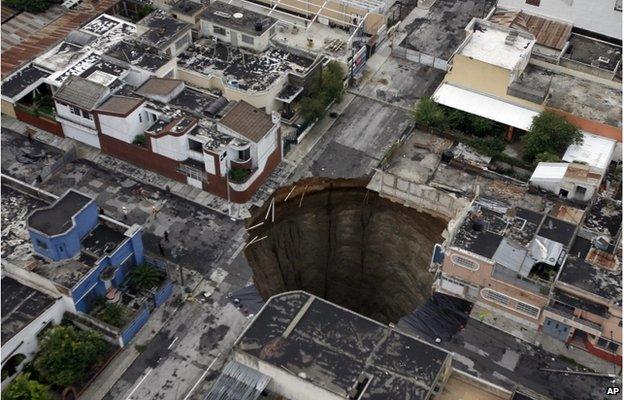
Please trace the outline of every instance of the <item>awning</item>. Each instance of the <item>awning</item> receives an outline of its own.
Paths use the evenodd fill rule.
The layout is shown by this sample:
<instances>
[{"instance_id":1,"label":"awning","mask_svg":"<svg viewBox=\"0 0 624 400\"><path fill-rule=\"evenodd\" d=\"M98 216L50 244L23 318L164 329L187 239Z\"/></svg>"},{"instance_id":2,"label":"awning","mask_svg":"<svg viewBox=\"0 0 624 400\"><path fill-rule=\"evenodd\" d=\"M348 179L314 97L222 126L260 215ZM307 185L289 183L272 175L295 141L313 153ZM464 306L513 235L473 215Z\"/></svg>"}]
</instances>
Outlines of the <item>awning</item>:
<instances>
[{"instance_id":1,"label":"awning","mask_svg":"<svg viewBox=\"0 0 624 400\"><path fill-rule=\"evenodd\" d=\"M446 83L443 83L436 91L432 97L437 103L469 113L476 115L523 130L528 130L532 123L533 118L539 114L538 112L515 105L509 102L486 95L481 94Z\"/></svg>"}]
</instances>

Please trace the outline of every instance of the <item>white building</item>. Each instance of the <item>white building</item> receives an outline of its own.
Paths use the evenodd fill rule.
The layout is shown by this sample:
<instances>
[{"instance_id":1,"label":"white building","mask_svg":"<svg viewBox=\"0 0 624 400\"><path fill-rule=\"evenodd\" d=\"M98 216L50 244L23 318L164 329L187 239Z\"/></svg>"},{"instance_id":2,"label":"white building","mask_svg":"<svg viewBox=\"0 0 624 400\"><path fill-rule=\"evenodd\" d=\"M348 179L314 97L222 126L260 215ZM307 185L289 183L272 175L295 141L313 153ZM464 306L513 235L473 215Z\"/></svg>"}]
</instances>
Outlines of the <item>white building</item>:
<instances>
[{"instance_id":1,"label":"white building","mask_svg":"<svg viewBox=\"0 0 624 400\"><path fill-rule=\"evenodd\" d=\"M202 13L200 23L200 29L202 36L206 37L211 36L215 37L225 42L237 47L247 48L259 52L265 51L269 45L269 41L275 32L275 27L277 23L276 19L262 14L221 2L218 1L211 4L209 8Z\"/></svg>"},{"instance_id":2,"label":"white building","mask_svg":"<svg viewBox=\"0 0 624 400\"><path fill-rule=\"evenodd\" d=\"M513 10L521 10L529 13L538 15L571 23L575 27L620 40L622 39L622 0L498 0L498 6Z\"/></svg>"},{"instance_id":3,"label":"white building","mask_svg":"<svg viewBox=\"0 0 624 400\"><path fill-rule=\"evenodd\" d=\"M45 328L51 324L55 325L60 323L66 308L65 302L59 297L55 298L50 295L25 285L10 277L3 277L1 281L2 295L2 303L1 312L2 316L1 331L2 374L3 378L1 386L3 390L18 374L23 368L25 364L32 360L38 349L38 342L37 335Z\"/></svg>"}]
</instances>

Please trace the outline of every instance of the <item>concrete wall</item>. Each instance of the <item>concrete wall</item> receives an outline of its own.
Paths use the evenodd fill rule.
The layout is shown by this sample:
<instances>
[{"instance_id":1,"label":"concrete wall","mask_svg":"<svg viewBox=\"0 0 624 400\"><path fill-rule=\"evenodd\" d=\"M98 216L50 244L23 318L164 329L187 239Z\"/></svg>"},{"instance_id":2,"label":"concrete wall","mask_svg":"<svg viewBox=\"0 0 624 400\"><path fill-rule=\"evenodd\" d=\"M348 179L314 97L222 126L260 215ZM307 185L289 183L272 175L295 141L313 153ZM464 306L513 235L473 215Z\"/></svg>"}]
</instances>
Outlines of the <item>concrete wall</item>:
<instances>
[{"instance_id":1,"label":"concrete wall","mask_svg":"<svg viewBox=\"0 0 624 400\"><path fill-rule=\"evenodd\" d=\"M576 27L621 40L622 38L622 12L614 10L615 0L539 0L539 6L535 6L527 4L526 0L498 0L498 7L518 10L522 10L532 14L541 15L549 18L571 22Z\"/></svg>"},{"instance_id":2,"label":"concrete wall","mask_svg":"<svg viewBox=\"0 0 624 400\"><path fill-rule=\"evenodd\" d=\"M131 340L138 332L141 328L147 321L149 319L150 315L149 309L144 305L141 309L137 314L134 320L124 327L120 335L122 339L124 346L128 344Z\"/></svg>"},{"instance_id":3,"label":"concrete wall","mask_svg":"<svg viewBox=\"0 0 624 400\"><path fill-rule=\"evenodd\" d=\"M127 143L131 143L137 135L143 133L154 122L147 111L146 113L144 106L139 106L138 108L125 117L114 115L110 115L98 113L99 127L101 133L110 136ZM142 117L139 119L139 114Z\"/></svg>"},{"instance_id":4,"label":"concrete wall","mask_svg":"<svg viewBox=\"0 0 624 400\"><path fill-rule=\"evenodd\" d=\"M2 113L9 116L14 117L12 118L17 118L13 104L3 99L1 99L0 104L0 108Z\"/></svg>"},{"instance_id":5,"label":"concrete wall","mask_svg":"<svg viewBox=\"0 0 624 400\"><path fill-rule=\"evenodd\" d=\"M167 135L158 138L147 136L151 144L151 148L153 152L176 161L185 161L188 157L189 149L188 138L186 134L179 136Z\"/></svg>"},{"instance_id":6,"label":"concrete wall","mask_svg":"<svg viewBox=\"0 0 624 400\"><path fill-rule=\"evenodd\" d=\"M61 124L63 132L65 136L76 140L82 143L89 145L93 147L100 148L100 144L97 133L96 129L91 129L75 123L61 119L58 120Z\"/></svg>"},{"instance_id":7,"label":"concrete wall","mask_svg":"<svg viewBox=\"0 0 624 400\"><path fill-rule=\"evenodd\" d=\"M238 47L251 49L257 52L265 51L269 45L269 41L273 31L274 27L265 31L262 35L257 36L246 34L245 35L253 38L254 43L250 44L243 41L242 37L244 33L202 19L200 22L200 32L203 37L213 36L227 43L230 43ZM215 26L219 27L225 30L225 34L216 33L214 29Z\"/></svg>"}]
</instances>

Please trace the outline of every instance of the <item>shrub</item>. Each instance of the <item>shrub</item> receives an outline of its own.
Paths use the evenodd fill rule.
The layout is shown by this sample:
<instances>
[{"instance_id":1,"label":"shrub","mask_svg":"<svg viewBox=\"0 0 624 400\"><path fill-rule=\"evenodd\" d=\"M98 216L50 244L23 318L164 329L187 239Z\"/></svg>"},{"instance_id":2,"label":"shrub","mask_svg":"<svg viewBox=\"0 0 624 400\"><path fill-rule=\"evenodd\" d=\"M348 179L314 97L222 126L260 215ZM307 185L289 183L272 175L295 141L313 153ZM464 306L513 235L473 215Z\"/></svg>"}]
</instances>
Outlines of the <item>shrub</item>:
<instances>
[{"instance_id":1,"label":"shrub","mask_svg":"<svg viewBox=\"0 0 624 400\"><path fill-rule=\"evenodd\" d=\"M98 314L98 318L104 322L118 328L123 328L128 321L128 313L126 309L122 306L116 304L108 303L104 305L103 310Z\"/></svg>"},{"instance_id":2,"label":"shrub","mask_svg":"<svg viewBox=\"0 0 624 400\"><path fill-rule=\"evenodd\" d=\"M106 351L107 346L100 334L90 331L81 331L71 326L57 326L46 332L40 343L40 350L34 361L35 368L39 376L48 383L57 387L65 387L86 380L93 367L99 363Z\"/></svg>"},{"instance_id":3,"label":"shrub","mask_svg":"<svg viewBox=\"0 0 624 400\"><path fill-rule=\"evenodd\" d=\"M470 114L468 118L470 127L470 132L477 136L488 136L499 132L500 128L496 124L494 121L476 115Z\"/></svg>"},{"instance_id":4,"label":"shrub","mask_svg":"<svg viewBox=\"0 0 624 400\"><path fill-rule=\"evenodd\" d=\"M146 138L145 134L138 134L134 139L132 143L140 146L145 147L147 139Z\"/></svg>"},{"instance_id":5,"label":"shrub","mask_svg":"<svg viewBox=\"0 0 624 400\"><path fill-rule=\"evenodd\" d=\"M133 287L137 289L143 289L148 290L157 285L161 282L164 275L162 271L154 267L147 265L139 265L134 267L130 270L129 277L129 284Z\"/></svg>"},{"instance_id":6,"label":"shrub","mask_svg":"<svg viewBox=\"0 0 624 400\"><path fill-rule=\"evenodd\" d=\"M26 373L22 373L13 380L2 393L2 398L5 400L52 400L53 398L48 389L48 387L35 380L30 380L30 374Z\"/></svg>"},{"instance_id":7,"label":"shrub","mask_svg":"<svg viewBox=\"0 0 624 400\"><path fill-rule=\"evenodd\" d=\"M548 152L543 152L537 155L536 154L535 161L536 163L543 162L557 162L561 161L559 156L555 154Z\"/></svg>"},{"instance_id":8,"label":"shrub","mask_svg":"<svg viewBox=\"0 0 624 400\"><path fill-rule=\"evenodd\" d=\"M412 112L412 117L417 123L422 124L430 128L442 127L445 125L446 121L444 109L428 96L420 100L415 106Z\"/></svg>"},{"instance_id":9,"label":"shrub","mask_svg":"<svg viewBox=\"0 0 624 400\"><path fill-rule=\"evenodd\" d=\"M569 145L582 142L583 138L581 131L576 127L570 123L563 117L551 111L543 111L533 119L532 125L523 138L522 141L524 148L524 157L529 161L534 161L541 153L561 154Z\"/></svg>"}]
</instances>

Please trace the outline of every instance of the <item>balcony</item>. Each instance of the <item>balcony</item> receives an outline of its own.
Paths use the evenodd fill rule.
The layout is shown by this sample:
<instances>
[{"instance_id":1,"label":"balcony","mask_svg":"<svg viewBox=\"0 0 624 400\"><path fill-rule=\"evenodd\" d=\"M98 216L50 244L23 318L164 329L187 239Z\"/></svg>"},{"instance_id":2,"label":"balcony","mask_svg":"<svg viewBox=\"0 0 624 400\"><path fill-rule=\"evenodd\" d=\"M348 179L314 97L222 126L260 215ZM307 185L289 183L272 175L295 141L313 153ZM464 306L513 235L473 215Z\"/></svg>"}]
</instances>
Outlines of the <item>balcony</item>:
<instances>
[{"instance_id":1,"label":"balcony","mask_svg":"<svg viewBox=\"0 0 624 400\"><path fill-rule=\"evenodd\" d=\"M230 160L231 168L234 170L239 170L243 169L250 170L252 167L252 160L250 156L247 160L234 159Z\"/></svg>"},{"instance_id":2,"label":"balcony","mask_svg":"<svg viewBox=\"0 0 624 400\"><path fill-rule=\"evenodd\" d=\"M550 291L550 285L545 282L521 277L515 272L505 267L495 264L492 273L492 278L512 285L538 295L547 295Z\"/></svg>"}]
</instances>

